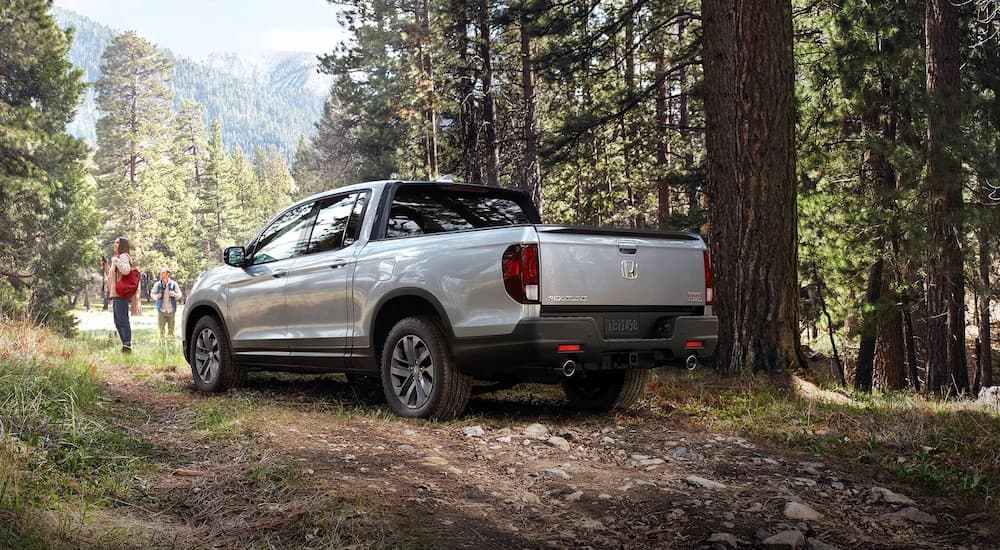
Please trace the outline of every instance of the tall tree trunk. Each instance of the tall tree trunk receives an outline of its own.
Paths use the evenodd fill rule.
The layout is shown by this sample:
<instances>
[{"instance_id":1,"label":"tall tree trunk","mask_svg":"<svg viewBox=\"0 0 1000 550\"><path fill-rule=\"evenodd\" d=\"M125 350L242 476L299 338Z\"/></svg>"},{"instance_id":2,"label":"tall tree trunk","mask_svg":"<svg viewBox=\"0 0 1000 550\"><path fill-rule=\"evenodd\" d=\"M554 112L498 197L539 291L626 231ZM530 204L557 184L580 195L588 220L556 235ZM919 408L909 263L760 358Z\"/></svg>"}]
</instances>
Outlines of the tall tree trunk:
<instances>
[{"instance_id":1,"label":"tall tree trunk","mask_svg":"<svg viewBox=\"0 0 1000 550\"><path fill-rule=\"evenodd\" d=\"M992 374L991 316L990 308L991 304L990 292L992 287L990 282L991 248L988 230L983 227L978 231L979 251L979 270L980 282L984 290L979 301L979 327L981 351L982 386L993 386Z\"/></svg>"},{"instance_id":2,"label":"tall tree trunk","mask_svg":"<svg viewBox=\"0 0 1000 550\"><path fill-rule=\"evenodd\" d=\"M960 239L963 233L961 163L955 154L960 122L959 33L957 10L950 0L927 0L925 13L926 69L927 92L932 102L928 115L926 176L928 249L926 264L927 314L927 355L928 389L935 392L951 389L959 393L968 391L969 387L965 355L964 282L962 249Z\"/></svg>"},{"instance_id":3,"label":"tall tree trunk","mask_svg":"<svg viewBox=\"0 0 1000 550\"><path fill-rule=\"evenodd\" d=\"M632 123L627 113L621 117L623 138L624 179L627 184L627 195L628 207L632 213L629 217L629 223L632 228L640 227L640 216L637 212L634 178L632 172L632 151L634 147L636 131L636 125ZM625 73L624 77L627 99L628 103L634 100L636 91L635 44L635 29L634 0L628 0L625 5L625 15L627 19L625 26Z\"/></svg>"},{"instance_id":4,"label":"tall tree trunk","mask_svg":"<svg viewBox=\"0 0 1000 550\"><path fill-rule=\"evenodd\" d=\"M466 180L475 183L483 183L483 167L478 154L478 121L480 109L476 99L475 84L480 78L479 71L474 68L476 55L473 42L469 37L469 30L471 26L471 18L467 9L459 9L456 15L457 19L456 26L461 30L458 34L458 49L462 63L464 74L457 84L458 93L461 98L459 114L462 133L462 156Z\"/></svg>"},{"instance_id":5,"label":"tall tree trunk","mask_svg":"<svg viewBox=\"0 0 1000 550\"><path fill-rule=\"evenodd\" d=\"M670 202L670 184L666 177L670 166L670 147L667 137L670 107L667 103L667 65L665 47L662 40L656 50L655 70L656 74L656 192L657 199L656 216L657 227L663 227L664 220L671 216L673 208Z\"/></svg>"},{"instance_id":6,"label":"tall tree trunk","mask_svg":"<svg viewBox=\"0 0 1000 550\"><path fill-rule=\"evenodd\" d=\"M426 94L424 113L425 170L429 180L436 180L438 175L436 116L436 94L433 71L433 61L430 48L431 42L430 15L430 0L423 0L420 7L420 14L419 19L421 27L420 50L419 54L423 81L422 91Z\"/></svg>"},{"instance_id":7,"label":"tall tree trunk","mask_svg":"<svg viewBox=\"0 0 1000 550\"><path fill-rule=\"evenodd\" d=\"M665 47L662 40L656 48L655 59L655 70L656 80L655 103L656 145L657 156L656 169L656 183L658 199L657 216L657 227L663 227L664 221L670 217L672 213L671 195L669 182L667 175L669 164L669 146L667 138L669 109L666 76Z\"/></svg>"},{"instance_id":8,"label":"tall tree trunk","mask_svg":"<svg viewBox=\"0 0 1000 550\"><path fill-rule=\"evenodd\" d=\"M767 372L806 366L799 347L798 303L797 218L794 137L795 110L793 61L792 8L790 0L736 0L736 58L738 158L737 170L738 202L726 206L732 216L733 207L743 214L735 284L741 289L734 331L733 367Z\"/></svg>"},{"instance_id":9,"label":"tall tree trunk","mask_svg":"<svg viewBox=\"0 0 1000 550\"><path fill-rule=\"evenodd\" d=\"M521 13L520 20L521 58L522 64L522 89L525 102L524 127L525 150L521 186L521 190L531 196L540 213L544 210L539 167L537 155L537 124L535 112L535 87L532 63L531 34L527 14Z\"/></svg>"},{"instance_id":10,"label":"tall tree trunk","mask_svg":"<svg viewBox=\"0 0 1000 550\"><path fill-rule=\"evenodd\" d=\"M880 318L878 326L878 334L874 366L876 377L882 387L895 390L904 389L906 385L906 372L904 368L904 354L902 316L898 308L895 304ZM883 279L882 296L895 297L891 281L891 275L883 272Z\"/></svg>"},{"instance_id":11,"label":"tall tree trunk","mask_svg":"<svg viewBox=\"0 0 1000 550\"><path fill-rule=\"evenodd\" d=\"M869 305L870 309L868 313L863 315L861 322L861 337L854 384L855 389L866 392L870 392L873 385L875 351L877 338L877 320L876 307L881 295L884 260L879 257L869 269L865 292L865 303Z\"/></svg>"},{"instance_id":12,"label":"tall tree trunk","mask_svg":"<svg viewBox=\"0 0 1000 550\"><path fill-rule=\"evenodd\" d=\"M705 97L706 143L706 164L707 178L705 192L709 203L708 214L708 237L715 290L713 310L720 320L716 358L717 369L726 370L733 368L734 332L737 305L741 298L739 288L736 284L736 264L740 251L739 229L742 225L742 212L734 206L739 196L736 174L737 156L736 106L737 102L735 79L736 61L735 35L736 31L734 0L702 0L703 34L703 62Z\"/></svg>"},{"instance_id":13,"label":"tall tree trunk","mask_svg":"<svg viewBox=\"0 0 1000 550\"><path fill-rule=\"evenodd\" d=\"M678 118L679 132L683 149L683 164L687 183L685 188L689 217L698 209L697 198L697 181L690 175L694 162L693 151L694 147L689 141L691 133L689 128L690 124L690 115L687 83L686 79L687 69L682 66L678 72L678 89L679 93L678 102ZM677 26L677 43L682 45L685 24L682 20Z\"/></svg>"},{"instance_id":14,"label":"tall tree trunk","mask_svg":"<svg viewBox=\"0 0 1000 550\"><path fill-rule=\"evenodd\" d=\"M491 11L490 0L481 0L479 18L480 55L482 64L482 81L484 96L483 121L486 151L486 172L485 176L486 184L494 187L499 185L499 155L497 138L495 98L493 79L491 35Z\"/></svg>"}]
</instances>

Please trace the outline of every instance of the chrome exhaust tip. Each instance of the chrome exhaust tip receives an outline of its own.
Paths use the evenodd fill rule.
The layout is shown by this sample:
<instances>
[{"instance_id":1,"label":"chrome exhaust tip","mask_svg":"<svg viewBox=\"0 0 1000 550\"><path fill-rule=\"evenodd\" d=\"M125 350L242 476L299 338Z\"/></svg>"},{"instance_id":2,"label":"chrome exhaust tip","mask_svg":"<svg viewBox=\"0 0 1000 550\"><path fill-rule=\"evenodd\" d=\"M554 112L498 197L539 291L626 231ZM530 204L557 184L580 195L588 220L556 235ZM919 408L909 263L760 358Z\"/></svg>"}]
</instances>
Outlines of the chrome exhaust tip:
<instances>
[{"instance_id":1,"label":"chrome exhaust tip","mask_svg":"<svg viewBox=\"0 0 1000 550\"><path fill-rule=\"evenodd\" d=\"M687 370L692 371L696 369L699 365L698 356L694 354L691 354L686 357L685 362L685 366Z\"/></svg>"},{"instance_id":2,"label":"chrome exhaust tip","mask_svg":"<svg viewBox=\"0 0 1000 550\"><path fill-rule=\"evenodd\" d=\"M566 361L562 366L562 372L565 377L572 377L575 373L577 369L576 363L571 359Z\"/></svg>"}]
</instances>

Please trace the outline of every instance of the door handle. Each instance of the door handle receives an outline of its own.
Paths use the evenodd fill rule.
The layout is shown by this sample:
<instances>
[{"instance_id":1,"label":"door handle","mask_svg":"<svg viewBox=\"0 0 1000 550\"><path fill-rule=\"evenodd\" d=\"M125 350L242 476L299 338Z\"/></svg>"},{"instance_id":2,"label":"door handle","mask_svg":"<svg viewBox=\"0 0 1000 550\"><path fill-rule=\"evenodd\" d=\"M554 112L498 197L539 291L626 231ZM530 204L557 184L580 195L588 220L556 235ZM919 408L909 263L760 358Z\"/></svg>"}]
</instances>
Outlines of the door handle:
<instances>
[{"instance_id":1,"label":"door handle","mask_svg":"<svg viewBox=\"0 0 1000 550\"><path fill-rule=\"evenodd\" d=\"M285 276L288 272L284 270L279 270L281 271L277 271L272 274L272 277L276 278L280 278Z\"/></svg>"},{"instance_id":2,"label":"door handle","mask_svg":"<svg viewBox=\"0 0 1000 550\"><path fill-rule=\"evenodd\" d=\"M344 267L349 264L349 263L350 262L341 260L342 261L337 261L331 264L330 267L332 269L338 269Z\"/></svg>"}]
</instances>

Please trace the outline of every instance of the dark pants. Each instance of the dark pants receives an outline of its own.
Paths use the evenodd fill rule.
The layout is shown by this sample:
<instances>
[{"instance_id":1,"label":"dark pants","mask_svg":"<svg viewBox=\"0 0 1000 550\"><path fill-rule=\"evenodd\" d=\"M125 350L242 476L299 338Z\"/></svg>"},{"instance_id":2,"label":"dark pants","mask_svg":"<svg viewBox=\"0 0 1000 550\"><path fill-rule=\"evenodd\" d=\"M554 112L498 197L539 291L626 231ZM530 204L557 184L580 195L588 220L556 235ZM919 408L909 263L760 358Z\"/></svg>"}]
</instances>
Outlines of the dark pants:
<instances>
[{"instance_id":1,"label":"dark pants","mask_svg":"<svg viewBox=\"0 0 1000 550\"><path fill-rule=\"evenodd\" d=\"M131 331L129 315L130 309L130 300L124 298L116 297L113 300L113 312L115 325L122 342L123 346L131 347Z\"/></svg>"}]
</instances>

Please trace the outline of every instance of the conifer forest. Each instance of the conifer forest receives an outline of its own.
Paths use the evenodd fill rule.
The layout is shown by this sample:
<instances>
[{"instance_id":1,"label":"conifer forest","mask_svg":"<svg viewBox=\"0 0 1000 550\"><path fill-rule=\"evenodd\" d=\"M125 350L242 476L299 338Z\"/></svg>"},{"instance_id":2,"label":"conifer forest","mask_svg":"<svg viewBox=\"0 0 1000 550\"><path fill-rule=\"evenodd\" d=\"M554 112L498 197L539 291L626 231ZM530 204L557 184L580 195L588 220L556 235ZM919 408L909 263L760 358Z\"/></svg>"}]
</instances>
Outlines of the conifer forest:
<instances>
[{"instance_id":1,"label":"conifer forest","mask_svg":"<svg viewBox=\"0 0 1000 550\"><path fill-rule=\"evenodd\" d=\"M6 0L0 4L0 319L24 320L73 333L72 308L100 299L100 260L117 236L128 236L138 263L153 277L165 265L184 286L221 261L222 248L247 242L281 207L320 191L371 179L444 179L524 190L532 196L546 223L692 231L709 242L721 334L715 369L749 374L802 368L819 352L841 383L865 391L882 387L955 397L994 384L1000 244L1000 10L997 0L364 0L332 1L351 37L315 60L315 70L333 79L320 116L288 151L272 141L224 140L229 119L208 117L204 105L180 93L213 81L177 86L174 58L136 32L117 33L100 53L100 77L90 83L68 58L77 30L57 24L51 0ZM93 93L97 112L94 144L67 132L85 93Z\"/></svg>"}]
</instances>

